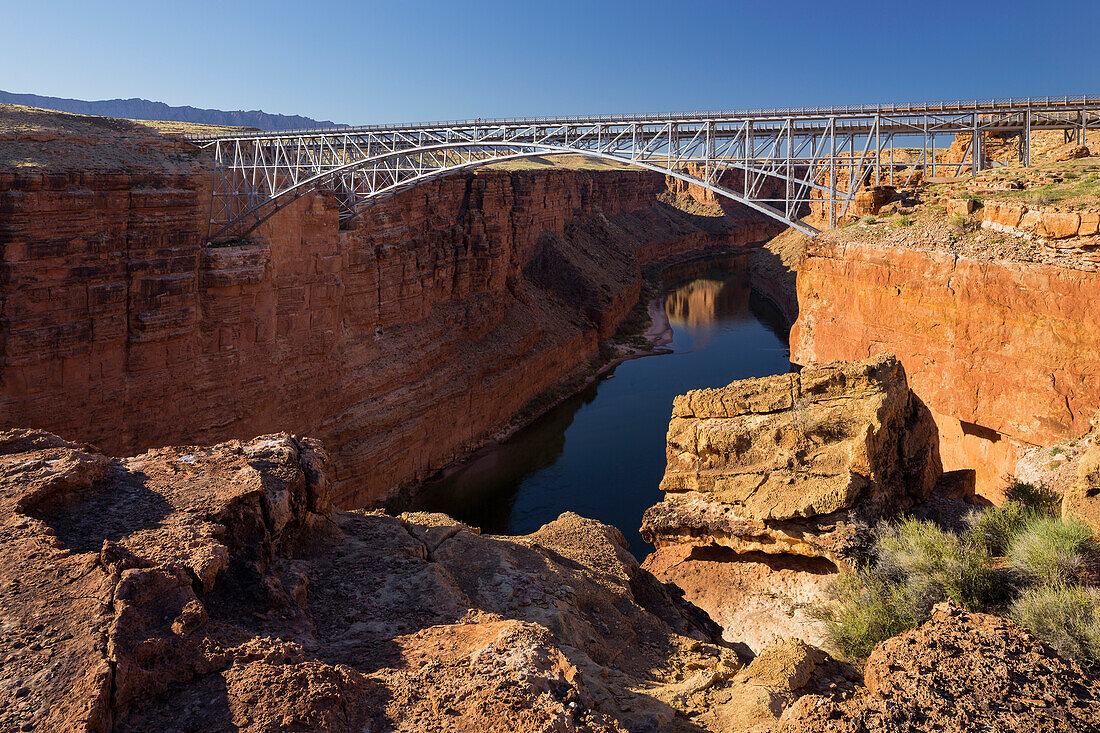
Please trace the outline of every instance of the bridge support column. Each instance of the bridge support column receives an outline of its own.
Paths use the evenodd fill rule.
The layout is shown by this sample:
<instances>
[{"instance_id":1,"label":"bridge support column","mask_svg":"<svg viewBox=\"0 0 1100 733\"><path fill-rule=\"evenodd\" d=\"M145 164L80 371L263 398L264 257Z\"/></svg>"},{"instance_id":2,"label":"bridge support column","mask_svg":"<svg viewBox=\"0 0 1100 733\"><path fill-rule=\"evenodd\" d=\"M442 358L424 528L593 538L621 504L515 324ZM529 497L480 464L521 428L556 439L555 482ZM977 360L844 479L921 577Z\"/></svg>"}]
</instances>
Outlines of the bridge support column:
<instances>
[{"instance_id":1,"label":"bridge support column","mask_svg":"<svg viewBox=\"0 0 1100 733\"><path fill-rule=\"evenodd\" d=\"M881 152L882 148L881 141L880 115L876 115L874 124L875 128L876 151L875 158L875 183L876 187L881 185L880 169L881 163Z\"/></svg>"},{"instance_id":2,"label":"bridge support column","mask_svg":"<svg viewBox=\"0 0 1100 733\"><path fill-rule=\"evenodd\" d=\"M973 117L972 148L973 152L972 156L973 166L972 172L976 175L982 168L983 156L982 143L978 117L977 113L974 113Z\"/></svg>"},{"instance_id":3,"label":"bridge support column","mask_svg":"<svg viewBox=\"0 0 1100 733\"><path fill-rule=\"evenodd\" d=\"M1030 133L1031 129L1031 114L1030 109L1024 111L1024 125L1021 133L1020 150L1020 158L1023 166L1028 167L1031 165L1030 157L1031 139Z\"/></svg>"},{"instance_id":4,"label":"bridge support column","mask_svg":"<svg viewBox=\"0 0 1100 733\"><path fill-rule=\"evenodd\" d=\"M888 140L887 144L889 148L889 186L895 187L894 158L893 132L888 136Z\"/></svg>"},{"instance_id":5,"label":"bridge support column","mask_svg":"<svg viewBox=\"0 0 1100 733\"><path fill-rule=\"evenodd\" d=\"M835 118L830 118L829 125L830 151L830 176L829 199L829 225L830 229L835 228L836 220L837 186L836 157Z\"/></svg>"}]
</instances>

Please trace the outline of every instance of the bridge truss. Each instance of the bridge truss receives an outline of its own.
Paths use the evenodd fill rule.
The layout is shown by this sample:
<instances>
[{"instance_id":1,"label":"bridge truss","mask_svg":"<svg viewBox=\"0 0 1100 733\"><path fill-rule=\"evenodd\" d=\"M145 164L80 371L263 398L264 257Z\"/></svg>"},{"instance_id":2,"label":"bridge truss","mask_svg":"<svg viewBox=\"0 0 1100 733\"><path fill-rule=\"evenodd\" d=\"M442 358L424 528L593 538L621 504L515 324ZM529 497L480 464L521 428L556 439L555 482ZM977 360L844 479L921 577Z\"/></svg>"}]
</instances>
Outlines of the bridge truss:
<instances>
[{"instance_id":1,"label":"bridge truss","mask_svg":"<svg viewBox=\"0 0 1100 733\"><path fill-rule=\"evenodd\" d=\"M209 240L220 241L243 237L277 211L310 191L325 190L337 198L344 223L376 201L453 172L513 159L556 154L579 154L638 166L693 183L812 234L818 230L802 221L811 200L822 205L831 228L846 211L861 186L905 184L904 176L958 175L987 167L982 140L990 133L1019 136L1021 162L1029 164L1030 134L1037 129L1065 130L1066 138L1083 141L1086 130L1100 126L1100 97L1079 96L875 106L775 109L749 111L480 120L193 137L188 140L213 154L214 180ZM962 159L949 164L935 160L936 136L971 133ZM894 163L897 148L908 148L903 163Z\"/></svg>"}]
</instances>

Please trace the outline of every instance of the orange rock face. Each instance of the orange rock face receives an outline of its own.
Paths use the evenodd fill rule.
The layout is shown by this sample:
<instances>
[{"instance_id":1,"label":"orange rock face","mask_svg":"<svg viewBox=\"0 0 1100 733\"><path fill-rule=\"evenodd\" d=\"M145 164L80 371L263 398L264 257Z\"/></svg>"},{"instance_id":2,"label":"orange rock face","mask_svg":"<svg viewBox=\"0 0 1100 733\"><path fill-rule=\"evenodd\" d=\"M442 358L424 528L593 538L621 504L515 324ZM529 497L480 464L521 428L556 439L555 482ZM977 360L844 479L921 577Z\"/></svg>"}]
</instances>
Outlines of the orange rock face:
<instances>
[{"instance_id":1,"label":"orange rock face","mask_svg":"<svg viewBox=\"0 0 1100 733\"><path fill-rule=\"evenodd\" d=\"M350 227L341 231L336 209L320 195L303 198L274 217L258 232L260 245L204 248L208 174L114 173L0 174L0 303L0 426L35 426L64 433L116 454L132 453L157 444L222 440L284 429L317 434L335 454L339 503L362 506L439 467L505 424L533 397L587 363L639 296L641 264L669 256L764 240L778 228L756 216L728 217L722 233L704 230L688 215L655 199L666 189L661 176L645 172L552 170L511 173L488 171L432 182L372 208Z\"/></svg>"},{"instance_id":2,"label":"orange rock face","mask_svg":"<svg viewBox=\"0 0 1100 733\"><path fill-rule=\"evenodd\" d=\"M1080 227L1080 215L1074 212L1043 211L1041 225L1039 229L1039 235L1057 239L1076 236Z\"/></svg>"},{"instance_id":3,"label":"orange rock face","mask_svg":"<svg viewBox=\"0 0 1100 733\"><path fill-rule=\"evenodd\" d=\"M818 242L811 244L798 276L799 316L791 335L792 361L803 364L841 359L860 359L876 353L895 353L904 366L912 389L932 410L941 433L941 456L945 470L976 468L978 493L998 501L1005 475L1011 472L1022 448L1029 444L1045 444L1088 431L1088 419L1100 405L1100 324L1094 315L1100 311L1100 274L1030 263L970 260L947 253L862 243Z\"/></svg>"}]
</instances>

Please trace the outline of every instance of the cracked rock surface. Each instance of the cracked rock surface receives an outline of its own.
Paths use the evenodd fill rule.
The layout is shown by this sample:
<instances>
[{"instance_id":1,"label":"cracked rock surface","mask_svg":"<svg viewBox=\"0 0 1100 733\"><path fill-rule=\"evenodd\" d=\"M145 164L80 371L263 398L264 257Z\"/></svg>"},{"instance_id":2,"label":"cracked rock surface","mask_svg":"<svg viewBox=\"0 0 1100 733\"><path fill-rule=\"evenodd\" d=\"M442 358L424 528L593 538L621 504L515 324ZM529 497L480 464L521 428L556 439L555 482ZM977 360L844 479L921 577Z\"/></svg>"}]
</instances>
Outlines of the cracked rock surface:
<instances>
[{"instance_id":1,"label":"cracked rock surface","mask_svg":"<svg viewBox=\"0 0 1100 733\"><path fill-rule=\"evenodd\" d=\"M1056 733L1082 733L1100 731L1100 681L1057 655L1050 648L1008 619L980 613L969 613L947 602L936 606L931 619L923 625L879 644L870 656L865 672L866 688L844 702L813 695L803 697L783 714L783 730L788 733L891 733L895 731L962 733L981 730Z\"/></svg>"},{"instance_id":2,"label":"cracked rock surface","mask_svg":"<svg viewBox=\"0 0 1100 733\"><path fill-rule=\"evenodd\" d=\"M665 731L723 730L750 691L736 676L745 664L708 617L638 566L617 529L568 513L524 538L491 537L441 515L333 511L324 451L312 440L281 433L206 447L164 448L118 460L41 431L9 430L0 438L0 730L81 731ZM830 670L828 658L809 648L797 652L798 684L785 684L784 702L824 688L804 670ZM779 712L764 704L760 725L775 727Z\"/></svg>"},{"instance_id":3,"label":"cracked rock surface","mask_svg":"<svg viewBox=\"0 0 1100 733\"><path fill-rule=\"evenodd\" d=\"M844 563L844 525L854 519L871 519L905 508L928 496L942 473L933 418L908 389L903 368L893 356L884 355L857 362L836 362L805 367L801 372L739 381L719 389L694 390L675 399L667 440L667 468L661 484L666 499L648 510L643 518L642 535L659 547L681 543L725 546L737 551L822 557L838 564Z\"/></svg>"}]
</instances>

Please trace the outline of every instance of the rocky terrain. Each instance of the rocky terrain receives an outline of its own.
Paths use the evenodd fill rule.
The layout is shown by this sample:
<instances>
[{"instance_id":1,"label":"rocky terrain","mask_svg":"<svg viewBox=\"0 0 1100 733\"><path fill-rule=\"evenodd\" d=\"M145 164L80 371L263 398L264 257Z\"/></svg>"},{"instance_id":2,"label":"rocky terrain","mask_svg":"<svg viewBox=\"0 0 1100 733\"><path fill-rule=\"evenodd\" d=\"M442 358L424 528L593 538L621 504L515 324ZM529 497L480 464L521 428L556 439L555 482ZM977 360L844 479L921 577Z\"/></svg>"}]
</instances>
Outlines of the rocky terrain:
<instances>
[{"instance_id":1,"label":"rocky terrain","mask_svg":"<svg viewBox=\"0 0 1100 733\"><path fill-rule=\"evenodd\" d=\"M868 660L865 672L866 687L845 702L806 696L784 714L784 730L793 733L892 733L896 731L963 733L978 730L1056 732L1100 731L1100 682L1074 664L1066 662L1023 629L1008 620L984 614L970 614L948 603L935 608L932 619L917 629L904 633L878 646Z\"/></svg>"},{"instance_id":2,"label":"rocky terrain","mask_svg":"<svg viewBox=\"0 0 1100 733\"><path fill-rule=\"evenodd\" d=\"M744 643L758 651L778 638L791 635L821 644L823 630L805 614L810 602L819 601L834 572L855 566L858 551L856 527L871 524L927 498L942 474L935 426L928 411L910 392L902 366L890 355L859 362L807 366L802 372L735 382L723 388L691 391L675 400L667 440L667 468L661 486L666 498L646 511L641 532L658 548L644 563L656 576L683 589L687 598L707 611L724 629L726 639Z\"/></svg>"},{"instance_id":3,"label":"rocky terrain","mask_svg":"<svg viewBox=\"0 0 1100 733\"><path fill-rule=\"evenodd\" d=\"M316 442L284 433L212 446L156 449L129 459L109 459L88 448L39 431L13 430L0 435L0 730L78 731L245 730L679 731L773 729L784 706L811 692L851 689L854 672L801 642L782 642L750 662L721 641L711 620L637 565L616 529L568 513L525 538L487 537L442 515L402 515L334 511L326 455Z\"/></svg>"},{"instance_id":4,"label":"rocky terrain","mask_svg":"<svg viewBox=\"0 0 1100 733\"><path fill-rule=\"evenodd\" d=\"M839 543L842 525L906 505L923 496L937 471L934 448L895 359L881 357L859 364L809 367L786 392L811 398L805 423L794 406L776 406L772 379L753 380L685 398L688 405L725 404L744 420L771 419L776 433L797 432L801 491L785 492L779 506L801 501L804 515L782 523L756 522L778 538L801 520L800 545L818 553L735 551L729 533L676 538L639 567L618 530L568 512L526 537L486 536L443 515L334 510L327 455L315 440L282 433L215 445L163 448L116 460L45 432L16 429L0 434L0 731L122 731L652 731L713 732L972 730L976 721L991 721L1002 730L1097 731L1100 683L1007 620L943 606L927 624L877 646L864 670L838 661L799 637L814 629L811 617L781 614L808 601L856 548ZM849 436L805 427L834 424L844 414L853 423ZM734 611L713 620L700 608L718 600ZM842 457L849 461L813 482L811 473ZM717 473L736 474L735 456L727 453ZM726 493L726 530L739 505ZM693 575L711 584L710 595L691 583ZM682 461L672 461L670 475L683 475ZM743 410L751 395L758 412Z\"/></svg>"}]
</instances>

